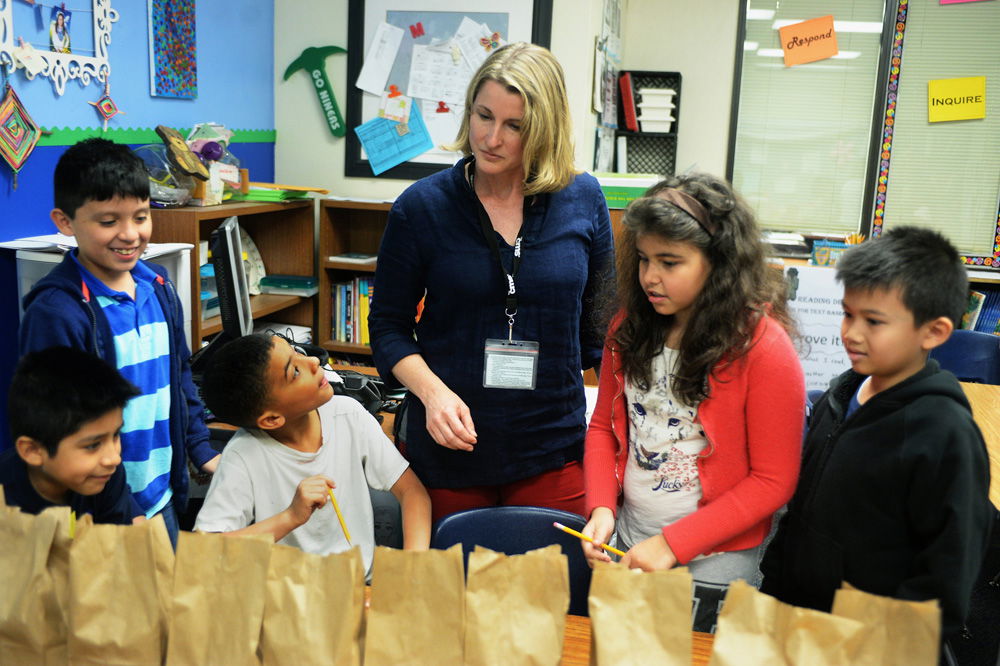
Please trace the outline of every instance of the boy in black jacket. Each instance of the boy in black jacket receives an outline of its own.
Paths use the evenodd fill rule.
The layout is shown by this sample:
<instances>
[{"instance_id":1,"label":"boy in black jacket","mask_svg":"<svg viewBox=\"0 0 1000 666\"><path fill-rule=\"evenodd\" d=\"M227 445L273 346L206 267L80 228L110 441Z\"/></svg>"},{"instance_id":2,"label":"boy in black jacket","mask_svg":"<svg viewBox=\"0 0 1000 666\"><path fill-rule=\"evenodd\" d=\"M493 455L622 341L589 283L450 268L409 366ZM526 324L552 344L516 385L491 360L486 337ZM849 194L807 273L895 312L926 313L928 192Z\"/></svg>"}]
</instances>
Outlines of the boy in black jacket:
<instances>
[{"instance_id":1,"label":"boy in black jacket","mask_svg":"<svg viewBox=\"0 0 1000 666\"><path fill-rule=\"evenodd\" d=\"M942 610L942 639L953 637L963 624L987 542L991 512L988 498L989 464L984 442L958 380L927 357L930 350L946 341L962 316L968 290L966 272L953 246L935 231L901 226L844 254L837 266L837 278L844 284L842 340L853 367L834 380L816 406L810 419L798 488L761 565L764 578L761 590L788 603L830 611L835 590L845 581L866 592L908 600L939 599Z\"/></svg>"}]
</instances>

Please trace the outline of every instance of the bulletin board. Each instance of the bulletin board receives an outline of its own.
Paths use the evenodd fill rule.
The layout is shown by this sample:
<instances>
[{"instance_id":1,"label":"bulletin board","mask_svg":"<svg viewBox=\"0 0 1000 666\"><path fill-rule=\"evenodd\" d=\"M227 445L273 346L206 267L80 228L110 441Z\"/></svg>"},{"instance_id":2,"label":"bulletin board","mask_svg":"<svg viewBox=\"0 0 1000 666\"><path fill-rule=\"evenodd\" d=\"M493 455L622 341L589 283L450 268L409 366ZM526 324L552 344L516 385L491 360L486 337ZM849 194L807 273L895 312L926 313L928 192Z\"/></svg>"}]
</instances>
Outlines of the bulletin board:
<instances>
[{"instance_id":1,"label":"bulletin board","mask_svg":"<svg viewBox=\"0 0 1000 666\"><path fill-rule=\"evenodd\" d=\"M550 40L552 17L552 0L511 0L501 3L490 0L466 0L459 4L451 0L422 0L406 10L393 9L399 5L389 0L349 0L347 126L345 160L345 175L355 177L373 177L373 171L354 128L378 116L381 97L362 90L355 85L379 26L384 22L404 31L387 83L395 85L407 96L414 49L441 44L452 38L466 17L499 33L504 42L528 41L548 48ZM435 147L381 173L377 177L415 180L436 172L453 164L457 156ZM431 116L440 105L440 100L413 98L413 110L420 110L425 126L447 119L443 116ZM454 115L460 113L463 105L445 102Z\"/></svg>"}]
</instances>

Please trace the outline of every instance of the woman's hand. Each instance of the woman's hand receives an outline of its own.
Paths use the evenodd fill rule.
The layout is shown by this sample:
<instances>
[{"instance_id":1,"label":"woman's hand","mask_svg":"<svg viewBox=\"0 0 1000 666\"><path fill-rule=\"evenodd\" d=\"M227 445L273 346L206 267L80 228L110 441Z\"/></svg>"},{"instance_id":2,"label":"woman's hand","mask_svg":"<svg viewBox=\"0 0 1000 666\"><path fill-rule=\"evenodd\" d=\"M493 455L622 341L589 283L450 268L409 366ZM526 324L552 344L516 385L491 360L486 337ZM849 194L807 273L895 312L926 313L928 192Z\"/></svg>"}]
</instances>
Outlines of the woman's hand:
<instances>
[{"instance_id":1,"label":"woman's hand","mask_svg":"<svg viewBox=\"0 0 1000 666\"><path fill-rule=\"evenodd\" d=\"M437 375L433 373L419 354L412 354L400 360L392 369L394 375L413 394L420 399L425 408L426 418L426 429L437 444L454 450L471 451L477 440L477 436L469 408L460 397L447 386Z\"/></svg>"},{"instance_id":2,"label":"woman's hand","mask_svg":"<svg viewBox=\"0 0 1000 666\"><path fill-rule=\"evenodd\" d=\"M614 514L609 507L597 507L592 511L590 519L581 532L592 539L596 544L583 540L581 542L585 558L591 567L595 561L611 562L611 557L597 544L605 544L614 530L615 524Z\"/></svg>"},{"instance_id":3,"label":"woman's hand","mask_svg":"<svg viewBox=\"0 0 1000 666\"><path fill-rule=\"evenodd\" d=\"M657 534L638 543L629 550L621 561L630 568L638 568L648 572L672 568L677 562L676 558L663 535Z\"/></svg>"},{"instance_id":4,"label":"woman's hand","mask_svg":"<svg viewBox=\"0 0 1000 666\"><path fill-rule=\"evenodd\" d=\"M469 408L459 396L442 384L440 388L423 400L426 414L426 429L437 444L455 450L472 451L477 440L477 436Z\"/></svg>"}]
</instances>

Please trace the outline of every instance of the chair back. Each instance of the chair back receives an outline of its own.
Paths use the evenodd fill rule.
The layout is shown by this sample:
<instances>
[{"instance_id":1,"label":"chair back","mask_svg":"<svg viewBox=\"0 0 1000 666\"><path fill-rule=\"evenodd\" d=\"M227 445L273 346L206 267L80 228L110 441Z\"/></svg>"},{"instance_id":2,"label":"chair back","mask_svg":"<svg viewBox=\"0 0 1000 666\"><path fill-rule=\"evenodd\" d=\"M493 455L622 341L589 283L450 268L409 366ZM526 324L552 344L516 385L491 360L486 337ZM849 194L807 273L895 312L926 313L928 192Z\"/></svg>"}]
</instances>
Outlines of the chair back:
<instances>
[{"instance_id":1,"label":"chair back","mask_svg":"<svg viewBox=\"0 0 1000 666\"><path fill-rule=\"evenodd\" d=\"M570 596L569 614L588 616L587 601L591 576L591 571L583 555L579 539L553 527L553 521L579 531L587 522L581 515L549 508L525 506L500 506L473 509L457 512L444 517L435 524L431 540L431 548L443 549L461 543L466 565L469 554L477 545L510 555L519 554L554 544L560 545L568 561Z\"/></svg>"},{"instance_id":2,"label":"chair back","mask_svg":"<svg viewBox=\"0 0 1000 666\"><path fill-rule=\"evenodd\" d=\"M945 343L930 351L930 357L938 361L942 369L950 371L961 381L996 385L1000 383L1000 336L977 331L965 330L955 330Z\"/></svg>"}]
</instances>

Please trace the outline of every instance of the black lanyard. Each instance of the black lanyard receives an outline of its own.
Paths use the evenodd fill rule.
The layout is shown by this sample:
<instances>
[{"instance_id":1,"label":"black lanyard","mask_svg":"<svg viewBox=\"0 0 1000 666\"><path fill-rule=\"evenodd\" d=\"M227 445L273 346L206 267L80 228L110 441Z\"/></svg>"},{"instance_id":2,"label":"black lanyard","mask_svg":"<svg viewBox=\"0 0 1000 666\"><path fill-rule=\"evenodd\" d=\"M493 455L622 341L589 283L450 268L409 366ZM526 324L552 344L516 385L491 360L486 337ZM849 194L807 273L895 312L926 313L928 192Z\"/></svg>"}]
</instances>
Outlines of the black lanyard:
<instances>
[{"instance_id":1,"label":"black lanyard","mask_svg":"<svg viewBox=\"0 0 1000 666\"><path fill-rule=\"evenodd\" d=\"M503 264L495 231L486 209L480 200L474 186L475 175L474 177L475 162L471 160L469 168L469 181L476 204L477 211L484 237L491 248L499 266L506 286L506 296L505 300L506 308L505 314L511 319L517 312L517 296L515 279L520 266L523 234L527 219L526 211L524 211L522 225L514 244L513 260L511 272L507 272Z\"/></svg>"}]
</instances>

